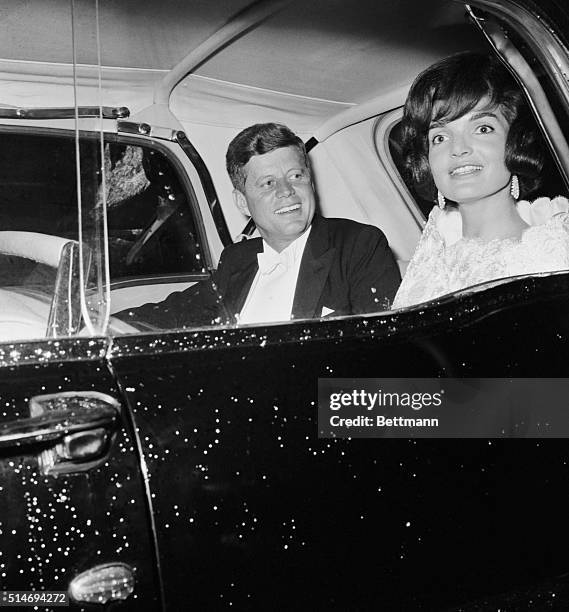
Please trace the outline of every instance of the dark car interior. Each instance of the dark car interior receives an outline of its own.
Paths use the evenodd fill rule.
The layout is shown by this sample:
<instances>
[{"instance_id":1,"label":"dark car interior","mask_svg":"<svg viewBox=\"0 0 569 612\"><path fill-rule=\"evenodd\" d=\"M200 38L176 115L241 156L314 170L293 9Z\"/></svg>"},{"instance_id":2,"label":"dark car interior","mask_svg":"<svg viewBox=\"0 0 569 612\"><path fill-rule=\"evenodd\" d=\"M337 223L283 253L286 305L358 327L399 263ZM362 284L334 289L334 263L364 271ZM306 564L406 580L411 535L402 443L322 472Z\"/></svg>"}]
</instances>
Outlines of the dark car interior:
<instances>
[{"instance_id":1,"label":"dark car interior","mask_svg":"<svg viewBox=\"0 0 569 612\"><path fill-rule=\"evenodd\" d=\"M113 141L106 143L107 183L107 212L109 232L111 281L142 276L154 276L203 272L204 264L193 211L174 169L163 153L153 149L132 146ZM77 240L78 225L75 148L73 139L65 136L57 137L31 132L17 133L3 132L0 150L0 226L4 230L35 232ZM0 265L0 286L37 285L52 285L55 271L30 259L2 255L4 265ZM93 209L102 202L100 163L100 146L96 140L84 138L80 148L82 187L81 193L84 209ZM90 218L89 214L83 216L84 228L89 226Z\"/></svg>"}]
</instances>

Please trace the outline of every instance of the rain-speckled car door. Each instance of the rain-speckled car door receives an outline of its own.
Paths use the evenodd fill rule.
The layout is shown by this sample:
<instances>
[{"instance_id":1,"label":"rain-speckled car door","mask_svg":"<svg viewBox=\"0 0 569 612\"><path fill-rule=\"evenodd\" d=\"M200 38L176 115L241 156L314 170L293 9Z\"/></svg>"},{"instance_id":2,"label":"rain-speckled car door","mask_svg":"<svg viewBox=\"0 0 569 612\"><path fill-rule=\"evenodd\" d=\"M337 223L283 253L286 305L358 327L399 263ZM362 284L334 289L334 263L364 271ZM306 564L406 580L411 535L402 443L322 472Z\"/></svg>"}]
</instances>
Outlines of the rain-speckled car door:
<instances>
[{"instance_id":1,"label":"rain-speckled car door","mask_svg":"<svg viewBox=\"0 0 569 612\"><path fill-rule=\"evenodd\" d=\"M514 440L318 439L317 378L535 376L565 376L569 350L566 319L569 281L563 276L526 279L420 310L348 319L245 328L215 328L115 337L110 360L133 414L146 465L167 609L223 610L309 609L344 610L438 610L541 581L567 571L564 525L569 503L558 492L568 487L565 441ZM528 495L539 501L530 521L524 511ZM545 308L549 316L539 328L532 323Z\"/></svg>"},{"instance_id":2,"label":"rain-speckled car door","mask_svg":"<svg viewBox=\"0 0 569 612\"><path fill-rule=\"evenodd\" d=\"M85 604L115 601L117 610L160 610L160 599L150 525L136 443L127 412L105 361L107 341L103 339L76 338L0 345L0 535L0 582L4 591L66 591L75 598L71 609L84 609ZM50 600L38 599L42 609L51 609Z\"/></svg>"}]
</instances>

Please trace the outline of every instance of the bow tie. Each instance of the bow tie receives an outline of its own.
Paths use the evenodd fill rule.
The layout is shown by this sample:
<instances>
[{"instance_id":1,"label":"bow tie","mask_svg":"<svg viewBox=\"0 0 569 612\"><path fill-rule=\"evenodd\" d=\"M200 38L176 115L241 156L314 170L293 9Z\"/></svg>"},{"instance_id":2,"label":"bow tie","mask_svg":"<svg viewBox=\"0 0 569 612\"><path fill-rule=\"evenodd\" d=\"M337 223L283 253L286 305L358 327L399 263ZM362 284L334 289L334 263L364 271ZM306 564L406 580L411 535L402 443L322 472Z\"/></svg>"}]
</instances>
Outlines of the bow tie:
<instances>
[{"instance_id":1,"label":"bow tie","mask_svg":"<svg viewBox=\"0 0 569 612\"><path fill-rule=\"evenodd\" d=\"M291 266L293 262L293 254L289 251L278 253L272 251L268 252L262 252L257 254L259 269L262 274L268 275L272 273L279 265L282 266L284 271L287 271Z\"/></svg>"}]
</instances>

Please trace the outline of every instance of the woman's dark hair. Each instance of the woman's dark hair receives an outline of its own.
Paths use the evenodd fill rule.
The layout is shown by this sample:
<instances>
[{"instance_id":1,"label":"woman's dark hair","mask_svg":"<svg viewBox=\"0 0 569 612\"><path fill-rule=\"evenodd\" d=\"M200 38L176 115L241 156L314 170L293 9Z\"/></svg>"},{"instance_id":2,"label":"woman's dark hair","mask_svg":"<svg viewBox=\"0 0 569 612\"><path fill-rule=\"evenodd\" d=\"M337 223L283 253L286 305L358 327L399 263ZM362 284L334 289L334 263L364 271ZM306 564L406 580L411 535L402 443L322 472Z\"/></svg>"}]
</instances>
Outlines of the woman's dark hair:
<instances>
[{"instance_id":1,"label":"woman's dark hair","mask_svg":"<svg viewBox=\"0 0 569 612\"><path fill-rule=\"evenodd\" d=\"M519 177L520 197L527 197L539 187L544 158L541 137L522 92L509 72L496 58L488 54L465 52L448 57L431 66L419 75L413 83L405 104L402 122L402 155L407 178L415 184L418 193L429 199L435 199L437 192L428 161L429 144L428 133L431 122L446 123L459 118L471 111L483 99L488 99L488 108L499 107L509 125L505 154L505 164L508 170Z\"/></svg>"},{"instance_id":2,"label":"woman's dark hair","mask_svg":"<svg viewBox=\"0 0 569 612\"><path fill-rule=\"evenodd\" d=\"M268 153L279 148L294 146L303 157L307 168L310 168L304 142L287 127L281 124L271 123L264 123L250 126L238 134L229 144L226 156L226 168L235 189L244 192L246 176L243 168L253 156Z\"/></svg>"}]
</instances>

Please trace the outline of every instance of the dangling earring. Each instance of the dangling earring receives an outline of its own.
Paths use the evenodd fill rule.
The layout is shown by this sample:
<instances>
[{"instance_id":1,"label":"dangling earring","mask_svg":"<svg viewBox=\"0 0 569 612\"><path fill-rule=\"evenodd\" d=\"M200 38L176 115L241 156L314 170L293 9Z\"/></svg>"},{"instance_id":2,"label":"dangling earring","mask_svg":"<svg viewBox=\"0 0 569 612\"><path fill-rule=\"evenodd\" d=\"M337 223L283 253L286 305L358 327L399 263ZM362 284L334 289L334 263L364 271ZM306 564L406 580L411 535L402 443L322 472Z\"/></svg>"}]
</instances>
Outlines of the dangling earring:
<instances>
[{"instance_id":1,"label":"dangling earring","mask_svg":"<svg viewBox=\"0 0 569 612\"><path fill-rule=\"evenodd\" d=\"M511 179L510 190L511 195L516 202L518 200L520 196L519 181L517 175L513 174Z\"/></svg>"},{"instance_id":2,"label":"dangling earring","mask_svg":"<svg viewBox=\"0 0 569 612\"><path fill-rule=\"evenodd\" d=\"M437 191L437 195L438 205L441 210L442 210L445 208L446 202L444 195L439 191Z\"/></svg>"}]
</instances>

